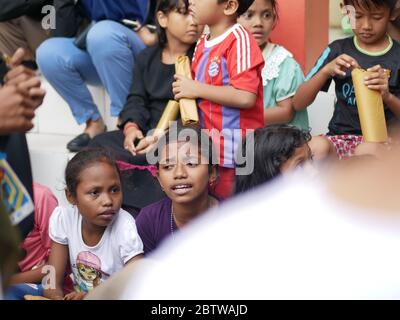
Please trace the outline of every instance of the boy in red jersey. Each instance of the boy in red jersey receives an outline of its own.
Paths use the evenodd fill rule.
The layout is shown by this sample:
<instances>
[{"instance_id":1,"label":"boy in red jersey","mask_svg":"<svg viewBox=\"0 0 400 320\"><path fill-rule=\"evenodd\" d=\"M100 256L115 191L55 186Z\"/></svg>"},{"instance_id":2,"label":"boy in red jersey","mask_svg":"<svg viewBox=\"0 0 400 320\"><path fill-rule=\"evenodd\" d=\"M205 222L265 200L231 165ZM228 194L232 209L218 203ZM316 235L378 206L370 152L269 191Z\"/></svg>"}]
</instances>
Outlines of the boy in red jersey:
<instances>
[{"instance_id":1,"label":"boy in red jersey","mask_svg":"<svg viewBox=\"0 0 400 320\"><path fill-rule=\"evenodd\" d=\"M212 139L219 153L219 180L212 191L216 196L222 199L229 197L232 192L234 181L236 152L246 131L263 127L263 91L261 73L264 63L263 57L256 41L246 29L236 23L237 17L245 12L254 0L191 0L189 9L196 23L209 26L209 33L204 35L197 44L192 63L192 69L195 81L176 74L173 89L176 101L182 98L190 98L197 99L200 115L201 127L212 131Z\"/></svg>"}]
</instances>

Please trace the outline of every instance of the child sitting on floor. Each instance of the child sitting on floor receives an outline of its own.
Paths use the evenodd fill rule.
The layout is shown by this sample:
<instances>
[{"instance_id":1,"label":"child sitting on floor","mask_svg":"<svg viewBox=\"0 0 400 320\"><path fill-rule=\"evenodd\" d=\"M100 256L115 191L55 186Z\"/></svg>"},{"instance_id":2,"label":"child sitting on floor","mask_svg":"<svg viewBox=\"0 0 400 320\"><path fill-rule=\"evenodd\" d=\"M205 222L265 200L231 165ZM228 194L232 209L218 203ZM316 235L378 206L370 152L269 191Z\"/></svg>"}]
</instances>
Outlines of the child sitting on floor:
<instances>
[{"instance_id":1,"label":"child sitting on floor","mask_svg":"<svg viewBox=\"0 0 400 320\"><path fill-rule=\"evenodd\" d=\"M113 274L123 268L125 264L130 263L140 258L143 252L143 244L137 232L134 218L127 212L121 209L122 196L119 169L106 150L99 149L90 149L79 153L68 163L65 174L66 186L66 196L71 205L64 207L57 207L51 216L49 231L52 242L51 252L48 264L54 268L55 288L45 288L44 296L51 299L57 299L74 300L81 299L91 290L107 279ZM65 271L69 264L74 276L74 283L75 291L65 296L62 289Z\"/></svg>"},{"instance_id":2,"label":"child sitting on floor","mask_svg":"<svg viewBox=\"0 0 400 320\"><path fill-rule=\"evenodd\" d=\"M218 204L218 200L209 194L209 188L217 179L217 166L213 164L213 149L212 142L206 133L195 127L178 127L177 131L172 128L160 140L156 152L158 160L158 180L167 196L160 201L142 209L136 221L139 234L144 244L145 255L156 249L165 238L172 236L179 230L209 208Z\"/></svg>"},{"instance_id":3,"label":"child sitting on floor","mask_svg":"<svg viewBox=\"0 0 400 320\"><path fill-rule=\"evenodd\" d=\"M256 129L254 137L254 152L246 153L246 160L249 161L249 157L254 157L254 169L252 173L248 175L237 175L236 181L235 194L243 193L272 180L281 175L303 166L312 160L312 154L308 142L312 139L308 131L304 131L294 126L288 125L272 125L261 129ZM247 150L245 145L242 150ZM246 166L247 162L241 165ZM246 145L247 139L244 143Z\"/></svg>"}]
</instances>

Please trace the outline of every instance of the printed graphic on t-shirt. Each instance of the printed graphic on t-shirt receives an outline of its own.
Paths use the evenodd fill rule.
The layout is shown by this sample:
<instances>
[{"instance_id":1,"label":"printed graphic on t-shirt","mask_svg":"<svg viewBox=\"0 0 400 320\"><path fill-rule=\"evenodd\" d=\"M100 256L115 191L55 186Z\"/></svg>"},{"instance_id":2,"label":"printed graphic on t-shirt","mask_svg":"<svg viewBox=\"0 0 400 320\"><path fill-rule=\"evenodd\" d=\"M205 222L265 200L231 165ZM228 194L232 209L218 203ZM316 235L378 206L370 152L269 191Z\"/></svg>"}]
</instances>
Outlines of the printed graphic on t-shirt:
<instances>
[{"instance_id":1,"label":"printed graphic on t-shirt","mask_svg":"<svg viewBox=\"0 0 400 320\"><path fill-rule=\"evenodd\" d=\"M6 154L0 152L0 196L5 206L7 211L10 215L10 218L13 225L17 225L27 217L31 214L34 209L33 202L29 194L24 186L18 177L8 163L6 159Z\"/></svg>"},{"instance_id":2,"label":"printed graphic on t-shirt","mask_svg":"<svg viewBox=\"0 0 400 320\"><path fill-rule=\"evenodd\" d=\"M101 270L101 261L99 257L92 253L88 251L84 251L79 253L76 259L76 263L75 267L77 272L73 273L76 275L75 284L75 290L79 292L88 292L98 286L101 282L103 275L109 276Z\"/></svg>"}]
</instances>

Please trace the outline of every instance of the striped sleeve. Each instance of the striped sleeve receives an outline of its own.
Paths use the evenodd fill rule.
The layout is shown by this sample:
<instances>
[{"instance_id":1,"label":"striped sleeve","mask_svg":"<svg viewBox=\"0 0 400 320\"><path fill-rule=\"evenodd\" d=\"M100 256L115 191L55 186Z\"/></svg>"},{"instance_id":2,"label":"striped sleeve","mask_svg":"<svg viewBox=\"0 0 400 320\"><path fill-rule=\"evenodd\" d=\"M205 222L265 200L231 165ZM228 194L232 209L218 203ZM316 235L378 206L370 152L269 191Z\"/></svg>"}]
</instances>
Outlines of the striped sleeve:
<instances>
[{"instance_id":1,"label":"striped sleeve","mask_svg":"<svg viewBox=\"0 0 400 320\"><path fill-rule=\"evenodd\" d=\"M305 81L308 81L313 77L323 68L330 62L334 59L339 55L337 51L332 45L329 45L324 51L321 55L312 69L308 74L306 77ZM327 92L329 89L332 79L333 78L329 78L326 82L321 89L321 91Z\"/></svg>"},{"instance_id":2,"label":"striped sleeve","mask_svg":"<svg viewBox=\"0 0 400 320\"><path fill-rule=\"evenodd\" d=\"M261 52L254 38L249 35L248 31L238 24L238 27L234 29L233 34L234 38L230 49L227 55L227 62L229 70L230 80L230 85L236 88L258 94L259 86L261 79L261 70L264 64L264 60Z\"/></svg>"}]
</instances>

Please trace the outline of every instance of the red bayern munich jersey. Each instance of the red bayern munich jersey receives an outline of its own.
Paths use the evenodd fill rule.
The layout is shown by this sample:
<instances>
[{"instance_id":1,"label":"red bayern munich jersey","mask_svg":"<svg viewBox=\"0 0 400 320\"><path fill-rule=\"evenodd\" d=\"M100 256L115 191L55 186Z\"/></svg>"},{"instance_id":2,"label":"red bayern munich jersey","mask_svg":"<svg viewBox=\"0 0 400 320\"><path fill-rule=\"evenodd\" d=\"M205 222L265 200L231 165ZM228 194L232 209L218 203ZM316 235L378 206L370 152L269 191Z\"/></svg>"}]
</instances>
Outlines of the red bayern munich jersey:
<instances>
[{"instance_id":1,"label":"red bayern munich jersey","mask_svg":"<svg viewBox=\"0 0 400 320\"><path fill-rule=\"evenodd\" d=\"M231 86L237 89L247 91L257 95L257 100L255 106L249 109L241 109L218 104L202 99L197 100L202 128L219 131L211 137L218 152L221 166L233 168L238 146L246 133L246 129L256 129L264 126L263 107L263 90L261 77L264 61L262 54L253 36L241 25L237 24L224 33L211 41L207 41L207 35L203 35L198 43L193 57L192 68L195 80L211 85L220 86Z\"/></svg>"}]
</instances>

